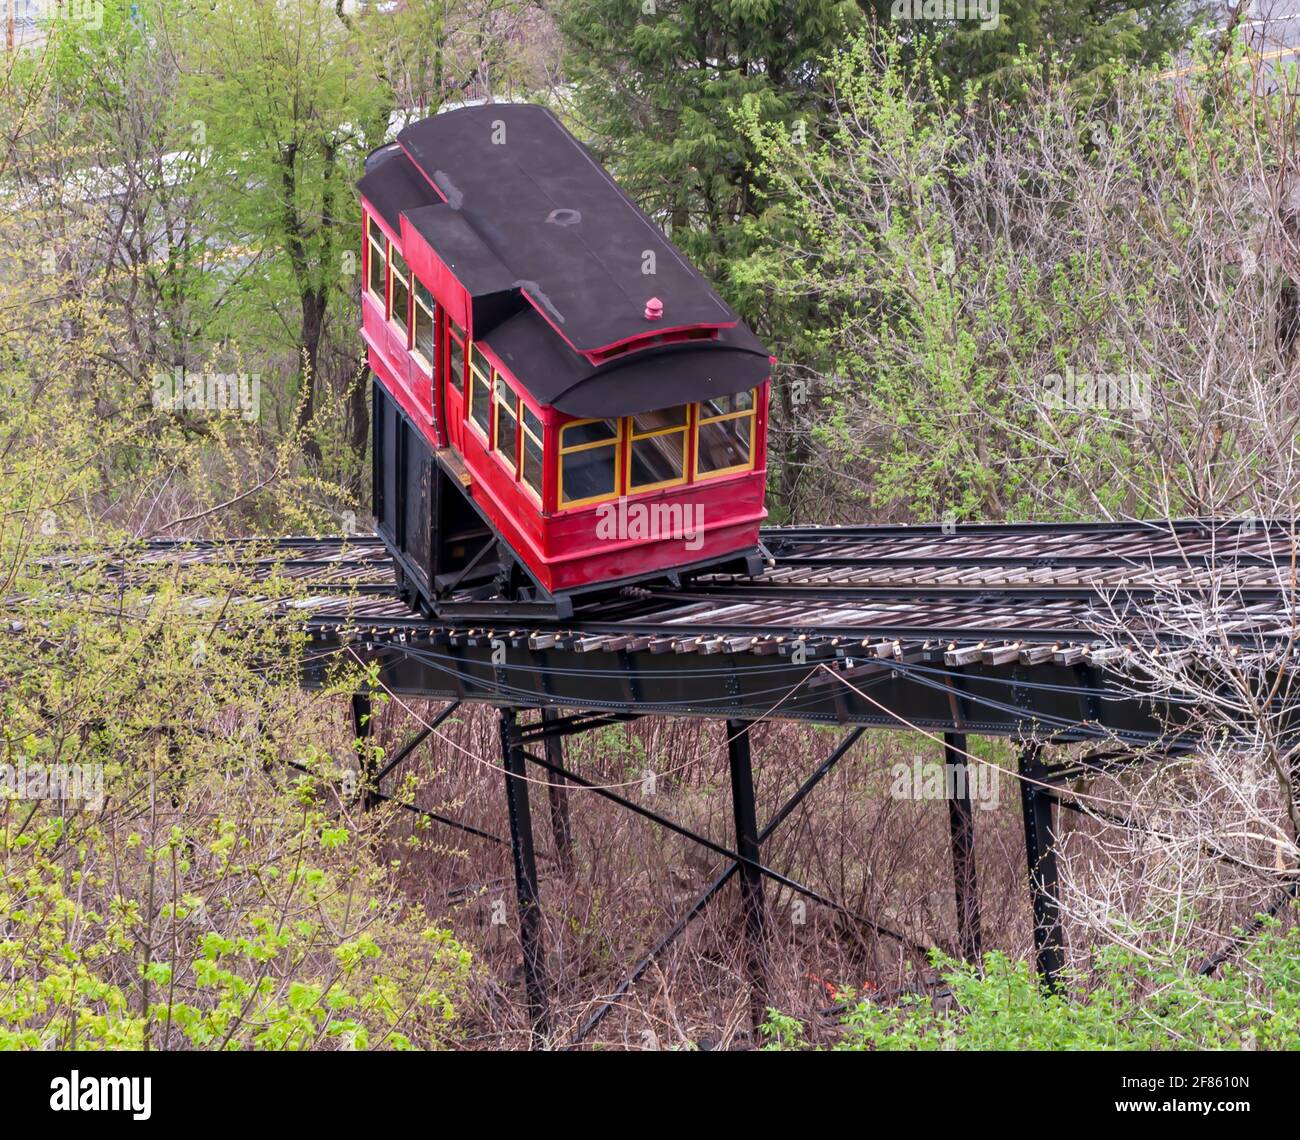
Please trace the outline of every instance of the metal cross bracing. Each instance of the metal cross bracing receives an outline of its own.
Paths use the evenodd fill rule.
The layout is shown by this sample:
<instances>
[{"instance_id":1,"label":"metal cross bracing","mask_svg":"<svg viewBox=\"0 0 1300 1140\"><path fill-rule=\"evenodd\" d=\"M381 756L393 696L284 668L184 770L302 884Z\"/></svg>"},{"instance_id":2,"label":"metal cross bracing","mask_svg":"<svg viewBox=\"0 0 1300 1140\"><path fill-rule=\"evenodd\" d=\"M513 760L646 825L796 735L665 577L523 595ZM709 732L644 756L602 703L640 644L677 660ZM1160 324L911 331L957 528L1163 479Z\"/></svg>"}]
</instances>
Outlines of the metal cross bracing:
<instances>
[{"instance_id":1,"label":"metal cross bracing","mask_svg":"<svg viewBox=\"0 0 1300 1140\"><path fill-rule=\"evenodd\" d=\"M772 564L757 576L713 575L662 588L634 587L578 606L564 623L501 603L434 623L411 613L394 596L391 560L373 536L152 543L116 564L129 583L134 561L233 566L256 579L300 579L309 592L281 602L272 590L246 597L294 621L309 637L305 682L323 683L337 653L378 664L379 684L392 693L452 702L377 771L366 772L366 803L387 799L380 786L464 700L500 709L502 758L528 1005L536 1044L561 1044L549 1005L527 767L545 774L557 860L571 876L581 835L569 815L568 788L576 784L724 856L730 865L587 1015L567 1041L580 1044L730 879L739 875L751 1009L756 1020L764 1009L766 954L764 879L770 878L921 954L924 948L764 864L763 843L847 753L866 727L906 727L930 734L951 770L966 769L969 735L999 735L1023 740L1019 771L1037 967L1046 985L1055 985L1064 961L1053 809L1079 809L1059 788L1072 772L1136 763L1196 745L1178 735L1178 709L1155 709L1119 680L1113 667L1125 647L1098 632L1122 627L1133 638L1176 642L1180 615L1194 626L1210 613L1223 640L1239 647L1288 646L1300 633L1296 595L1297 529L1289 520L1184 520L1175 522L767 529L762 537ZM729 845L701 836L563 766L563 739L580 731L649 714L711 717L726 721L735 837ZM761 828L750 753L750 724L771 718L846 725L847 736ZM977 960L982 947L972 807L960 790L949 795L953 884L961 952ZM1045 746L1104 738L1120 747L1053 768L1044 763ZM500 844L501 838L435 814L432 819ZM371 731L360 697L353 709L358 738ZM520 720L528 709L540 710L540 721Z\"/></svg>"}]
</instances>

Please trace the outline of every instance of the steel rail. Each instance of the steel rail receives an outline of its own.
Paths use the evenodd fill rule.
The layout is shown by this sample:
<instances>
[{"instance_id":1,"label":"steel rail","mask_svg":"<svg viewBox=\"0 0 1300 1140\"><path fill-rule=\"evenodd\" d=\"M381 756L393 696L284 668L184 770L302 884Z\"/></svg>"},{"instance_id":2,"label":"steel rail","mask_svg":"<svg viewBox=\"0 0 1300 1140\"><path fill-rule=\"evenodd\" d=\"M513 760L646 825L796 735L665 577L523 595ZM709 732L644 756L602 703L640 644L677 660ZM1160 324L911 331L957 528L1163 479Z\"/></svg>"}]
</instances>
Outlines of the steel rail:
<instances>
[{"instance_id":1,"label":"steel rail","mask_svg":"<svg viewBox=\"0 0 1300 1140\"><path fill-rule=\"evenodd\" d=\"M823 526L813 524L765 527L761 530L765 537L859 535L874 537L901 536L912 534L940 535L983 534L1006 535L1053 533L1111 535L1133 533L1185 534L1190 533L1214 534L1227 531L1251 533L1266 529L1297 533L1294 520L1283 517L1248 519L1209 516L1168 519L1093 521L966 522L961 521L914 524L858 524Z\"/></svg>"},{"instance_id":2,"label":"steel rail","mask_svg":"<svg viewBox=\"0 0 1300 1140\"><path fill-rule=\"evenodd\" d=\"M1114 536L1119 535L1169 535L1237 533L1248 537L1268 531L1300 536L1294 520L1283 518L1238 519L1206 518L1100 521L969 522L906 524L794 525L761 527L760 534L764 541L796 538L811 541L841 541L858 537L881 538L919 536L960 537L966 535L1008 536L1049 534ZM346 535L292 535L270 536L249 535L224 538L153 538L133 541L137 545L160 550L183 548L213 548L242 543L283 545L382 544L374 534Z\"/></svg>"},{"instance_id":3,"label":"steel rail","mask_svg":"<svg viewBox=\"0 0 1300 1140\"><path fill-rule=\"evenodd\" d=\"M1101 584L1091 587L1079 584L976 582L954 585L871 583L769 583L760 579L721 583L694 582L680 591L649 591L653 599L687 604L693 601L728 602L754 604L769 600L848 602L867 599L877 602L974 600L992 602L1041 598L1045 602L1103 600L1116 596L1139 601L1163 600L1172 590L1191 595L1223 594L1249 602L1275 601L1284 596L1277 589L1261 586L1226 586L1200 582L1164 586ZM1300 611L1300 594L1296 607Z\"/></svg>"},{"instance_id":4,"label":"steel rail","mask_svg":"<svg viewBox=\"0 0 1300 1140\"><path fill-rule=\"evenodd\" d=\"M774 555L775 566L758 578L705 574L692 579L693 583L713 581L761 582L774 571L783 567L887 569L894 572L916 569L1044 569L1067 571L1073 568L1140 571L1163 568L1180 569L1232 568L1237 566L1289 569L1296 552L1288 548L1161 552L1123 551L1105 554L1081 554L1051 549L1015 553L938 554L905 549L881 555L825 552L825 545L861 546L838 537L819 541L805 538ZM379 540L308 539L271 539L240 539L225 543L208 543L201 547L179 542L149 549L156 553L194 553L235 551L241 546L269 545L291 550L306 542L339 550L339 557L281 557L275 554L259 555L252 564L272 568L340 570L356 566L386 568L390 558ZM935 583L936 588L954 588L957 584ZM99 561L116 561L111 556L97 557ZM69 562L85 561L70 555Z\"/></svg>"},{"instance_id":5,"label":"steel rail","mask_svg":"<svg viewBox=\"0 0 1300 1140\"><path fill-rule=\"evenodd\" d=\"M1078 555L1067 552L1014 555L928 555L905 552L893 556L831 555L819 553L802 553L796 550L774 554L778 568L783 565L860 568L903 568L910 566L947 569L1017 567L1040 569L1069 568L1102 569L1121 568L1139 570L1154 568L1208 569L1221 566L1227 569L1238 565L1289 568L1290 558L1280 561L1265 552L1236 552L1157 554Z\"/></svg>"}]
</instances>

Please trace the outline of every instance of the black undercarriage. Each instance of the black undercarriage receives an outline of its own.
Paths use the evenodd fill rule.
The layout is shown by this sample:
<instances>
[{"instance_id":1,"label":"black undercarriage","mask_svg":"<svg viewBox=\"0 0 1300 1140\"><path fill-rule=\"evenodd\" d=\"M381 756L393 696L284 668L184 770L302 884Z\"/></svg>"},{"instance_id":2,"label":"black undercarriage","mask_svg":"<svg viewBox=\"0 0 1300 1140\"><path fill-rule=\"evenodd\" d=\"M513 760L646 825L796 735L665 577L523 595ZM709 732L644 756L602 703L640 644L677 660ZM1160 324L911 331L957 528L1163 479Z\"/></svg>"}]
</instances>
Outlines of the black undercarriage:
<instances>
[{"instance_id":1,"label":"black undercarriage","mask_svg":"<svg viewBox=\"0 0 1300 1140\"><path fill-rule=\"evenodd\" d=\"M593 603L649 584L666 583L676 588L690 578L712 573L760 574L767 559L761 547L675 568L628 577L553 595L539 583L515 550L498 533L463 488L454 456L441 456L376 379L373 384L373 502L377 533L393 556L399 596L412 610L430 618L503 619L511 616L572 618L575 604Z\"/></svg>"}]
</instances>

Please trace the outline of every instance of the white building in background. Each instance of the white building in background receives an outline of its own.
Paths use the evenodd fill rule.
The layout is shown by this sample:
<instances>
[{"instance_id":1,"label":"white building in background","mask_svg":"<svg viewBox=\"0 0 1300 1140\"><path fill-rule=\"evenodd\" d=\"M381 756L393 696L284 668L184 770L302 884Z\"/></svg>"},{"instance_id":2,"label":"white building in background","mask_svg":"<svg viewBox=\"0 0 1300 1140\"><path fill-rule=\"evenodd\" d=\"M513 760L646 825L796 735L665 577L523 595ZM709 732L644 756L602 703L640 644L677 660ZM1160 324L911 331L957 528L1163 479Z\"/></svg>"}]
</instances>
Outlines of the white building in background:
<instances>
[{"instance_id":1,"label":"white building in background","mask_svg":"<svg viewBox=\"0 0 1300 1140\"><path fill-rule=\"evenodd\" d=\"M65 19L96 28L103 26L104 12L102 0L0 0L0 11L3 15L6 51L12 48L31 48L45 42L48 24L55 19Z\"/></svg>"},{"instance_id":2,"label":"white building in background","mask_svg":"<svg viewBox=\"0 0 1300 1140\"><path fill-rule=\"evenodd\" d=\"M10 47L10 37L9 26L13 27L12 35L15 47L25 46L43 39L44 33L39 24L39 17L43 11L41 0L3 0L6 24L5 36L6 48Z\"/></svg>"}]
</instances>

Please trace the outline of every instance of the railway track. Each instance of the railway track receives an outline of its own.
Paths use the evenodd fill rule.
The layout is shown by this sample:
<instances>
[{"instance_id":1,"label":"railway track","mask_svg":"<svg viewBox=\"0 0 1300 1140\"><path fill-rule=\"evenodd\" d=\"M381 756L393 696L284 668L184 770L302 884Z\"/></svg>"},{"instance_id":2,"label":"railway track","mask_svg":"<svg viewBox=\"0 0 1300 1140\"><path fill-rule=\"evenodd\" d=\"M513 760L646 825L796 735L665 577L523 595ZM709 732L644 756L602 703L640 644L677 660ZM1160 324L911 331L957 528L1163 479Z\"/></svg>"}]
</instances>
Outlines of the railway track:
<instances>
[{"instance_id":1,"label":"railway track","mask_svg":"<svg viewBox=\"0 0 1300 1140\"><path fill-rule=\"evenodd\" d=\"M1275 521L1245 524L1235 521L1183 520L1159 523L972 524L950 531L930 526L907 527L765 528L761 536L777 564L757 581L767 583L820 584L845 580L861 586L917 585L951 587L978 586L1117 585L1126 577L1143 575L1172 584L1187 584L1196 569L1235 570L1258 579L1294 564L1299 549L1300 525ZM376 535L346 537L284 537L223 540L156 540L143 545L136 556L141 562L211 563L225 556L245 564L251 551L263 551L254 561L296 576L317 575L388 563L388 555ZM735 575L716 578L736 582Z\"/></svg>"},{"instance_id":2,"label":"railway track","mask_svg":"<svg viewBox=\"0 0 1300 1140\"><path fill-rule=\"evenodd\" d=\"M258 599L322 636L392 637L470 645L486 637L540 649L704 654L738 652L971 663L1102 663L1119 652L1106 632L1123 628L1132 638L1175 642L1209 629L1239 645L1287 642L1300 636L1300 613L1295 586L1299 542L1292 522L1182 520L1146 523L1000 524L943 527L768 528L762 535L773 561L761 576L713 575L690 580L678 589L628 587L618 597L580 603L565 623L500 607L497 613L446 617L436 624L409 612L394 595L391 560L376 536L150 542L117 564L125 580L144 576L159 565L221 567L268 584L281 581L309 585L308 595L280 601L272 589Z\"/></svg>"}]
</instances>

